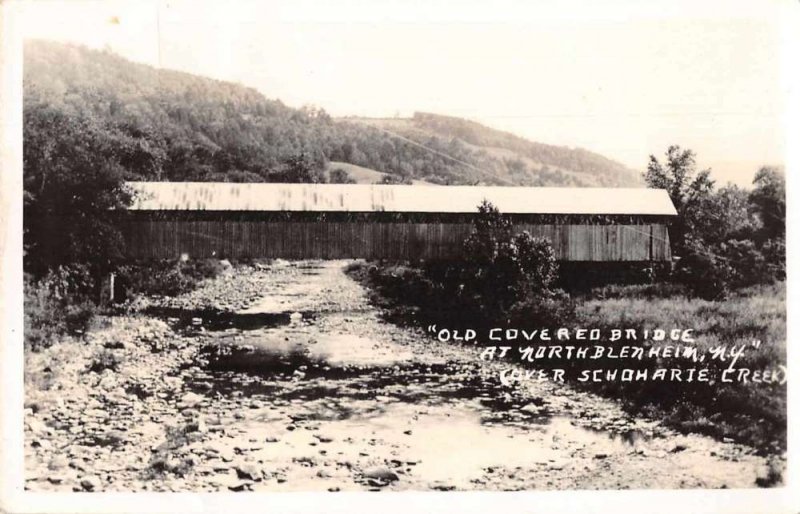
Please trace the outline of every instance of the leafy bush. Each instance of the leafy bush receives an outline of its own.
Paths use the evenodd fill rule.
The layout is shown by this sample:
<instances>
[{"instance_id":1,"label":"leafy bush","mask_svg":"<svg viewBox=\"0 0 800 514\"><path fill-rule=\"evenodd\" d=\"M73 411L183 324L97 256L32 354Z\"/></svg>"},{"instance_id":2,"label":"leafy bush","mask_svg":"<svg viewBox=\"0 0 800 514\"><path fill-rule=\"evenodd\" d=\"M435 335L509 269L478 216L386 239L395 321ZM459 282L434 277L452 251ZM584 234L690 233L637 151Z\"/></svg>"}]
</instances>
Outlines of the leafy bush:
<instances>
[{"instance_id":1,"label":"leafy bush","mask_svg":"<svg viewBox=\"0 0 800 514\"><path fill-rule=\"evenodd\" d=\"M672 277L671 263L667 262L606 261L567 261L559 263L559 277L556 285L573 294L585 294L595 288L611 285L656 284L660 287Z\"/></svg>"},{"instance_id":2,"label":"leafy bush","mask_svg":"<svg viewBox=\"0 0 800 514\"><path fill-rule=\"evenodd\" d=\"M479 207L480 216L475 220L475 230L464 243L464 259L455 261L443 260L426 262L417 267L407 265L371 266L364 272L355 268L349 269L350 273L378 292L372 299L389 311L390 317L395 321L415 322L428 321L475 328L483 324L505 324L513 322L528 326L539 325L556 326L569 317L575 309L567 294L554 288L558 270L553 249L546 239L535 238L526 232L514 233L511 225L492 204L485 202Z\"/></svg>"},{"instance_id":3,"label":"leafy bush","mask_svg":"<svg viewBox=\"0 0 800 514\"><path fill-rule=\"evenodd\" d=\"M656 283L640 284L608 284L591 289L581 294L578 298L582 300L602 300L624 298L631 298L651 300L667 298L674 298L686 296L686 285L672 282L665 283L661 282Z\"/></svg>"},{"instance_id":4,"label":"leafy bush","mask_svg":"<svg viewBox=\"0 0 800 514\"><path fill-rule=\"evenodd\" d=\"M54 337L63 332L64 328L54 313L57 309L57 303L51 292L47 288L33 282L30 278L26 277L24 288L24 340L26 349L30 349L36 351L50 345Z\"/></svg>"},{"instance_id":5,"label":"leafy bush","mask_svg":"<svg viewBox=\"0 0 800 514\"><path fill-rule=\"evenodd\" d=\"M105 349L95 355L95 356L87 368L88 373L89 372L101 373L106 370L117 372L121 363L121 359L112 351Z\"/></svg>"},{"instance_id":6,"label":"leafy bush","mask_svg":"<svg viewBox=\"0 0 800 514\"><path fill-rule=\"evenodd\" d=\"M785 260L782 256L783 241L775 241L764 247L770 253L768 258L755 242L749 239L741 240L731 239L717 245L705 245L701 242L695 241L688 245L684 255L679 262L676 276L680 282L684 283L693 295L707 300L724 299L732 290L759 284L766 284L785 277ZM771 253L778 253L777 257Z\"/></svg>"},{"instance_id":7,"label":"leafy bush","mask_svg":"<svg viewBox=\"0 0 800 514\"><path fill-rule=\"evenodd\" d=\"M761 246L761 251L764 257L766 264L766 269L769 275L774 277L778 280L785 280L786 276L786 253L785 238L781 237L768 240Z\"/></svg>"},{"instance_id":8,"label":"leafy bush","mask_svg":"<svg viewBox=\"0 0 800 514\"><path fill-rule=\"evenodd\" d=\"M730 287L733 270L726 260L710 250L699 245L688 246L684 256L680 259L676 272L676 276L679 281L685 284L690 293L694 296L709 300L722 299L727 296Z\"/></svg>"},{"instance_id":9,"label":"leafy bush","mask_svg":"<svg viewBox=\"0 0 800 514\"><path fill-rule=\"evenodd\" d=\"M94 284L86 267L80 266L59 267L38 280L26 273L24 283L24 339L26 348L36 351L51 345L61 335L78 335L86 332L94 319L97 309L90 297L95 288Z\"/></svg>"},{"instance_id":10,"label":"leafy bush","mask_svg":"<svg viewBox=\"0 0 800 514\"><path fill-rule=\"evenodd\" d=\"M730 240L719 246L718 253L725 260L730 270L729 280L731 287L738 288L769 282L775 278L773 271L767 265L765 257L752 240Z\"/></svg>"},{"instance_id":11,"label":"leafy bush","mask_svg":"<svg viewBox=\"0 0 800 514\"><path fill-rule=\"evenodd\" d=\"M183 261L167 260L157 260L134 262L126 264L118 269L119 282L126 295L134 295L139 294L159 296L175 296L195 289L201 281L217 276L223 272L224 268L218 259L200 259Z\"/></svg>"},{"instance_id":12,"label":"leafy bush","mask_svg":"<svg viewBox=\"0 0 800 514\"><path fill-rule=\"evenodd\" d=\"M183 261L179 263L181 273L192 280L198 282L202 280L215 277L221 274L226 268L219 259L199 259L197 260L191 260Z\"/></svg>"},{"instance_id":13,"label":"leafy bush","mask_svg":"<svg viewBox=\"0 0 800 514\"><path fill-rule=\"evenodd\" d=\"M402 184L407 185L412 184L412 179L409 175L395 174L387 174L382 177L379 183L382 184Z\"/></svg>"},{"instance_id":14,"label":"leafy bush","mask_svg":"<svg viewBox=\"0 0 800 514\"><path fill-rule=\"evenodd\" d=\"M489 255L467 254L467 260L460 270L459 295L467 299L470 307L488 321L491 318L508 320L511 307L522 302L551 299L555 295L552 286L557 274L557 266L552 248L547 240L535 238L525 231L503 240L492 241L493 236L488 236L485 240L479 233L465 244L468 253L475 246L489 249Z\"/></svg>"},{"instance_id":15,"label":"leafy bush","mask_svg":"<svg viewBox=\"0 0 800 514\"><path fill-rule=\"evenodd\" d=\"M92 301L82 301L79 303L67 303L64 309L63 318L67 333L76 335L85 333L90 327L97 313L98 308Z\"/></svg>"},{"instance_id":16,"label":"leafy bush","mask_svg":"<svg viewBox=\"0 0 800 514\"><path fill-rule=\"evenodd\" d=\"M783 169L765 166L759 169L753 180L754 188L749 199L763 226L760 237L767 240L785 239L786 202L785 179Z\"/></svg>"},{"instance_id":17,"label":"leafy bush","mask_svg":"<svg viewBox=\"0 0 800 514\"><path fill-rule=\"evenodd\" d=\"M347 171L341 168L333 168L329 173L329 183L348 184L353 184L357 182L351 177Z\"/></svg>"},{"instance_id":18,"label":"leafy bush","mask_svg":"<svg viewBox=\"0 0 800 514\"><path fill-rule=\"evenodd\" d=\"M513 233L511 224L491 203L485 202L478 207L480 216L476 219L474 231L464 243L465 261L454 264L457 269L456 280L443 284L446 289L455 289L454 294L466 300L465 307L485 321L510 321L511 307L517 305L516 312L520 312L524 303L541 315L546 308L555 308L566 295L556 295L553 287L558 274L558 267L552 247L546 239L533 237L529 232Z\"/></svg>"},{"instance_id":19,"label":"leafy bush","mask_svg":"<svg viewBox=\"0 0 800 514\"><path fill-rule=\"evenodd\" d=\"M758 476L755 483L758 487L765 488L773 487L783 483L783 476L782 467L779 462L779 460L773 457L774 458L769 459L766 474Z\"/></svg>"}]
</instances>

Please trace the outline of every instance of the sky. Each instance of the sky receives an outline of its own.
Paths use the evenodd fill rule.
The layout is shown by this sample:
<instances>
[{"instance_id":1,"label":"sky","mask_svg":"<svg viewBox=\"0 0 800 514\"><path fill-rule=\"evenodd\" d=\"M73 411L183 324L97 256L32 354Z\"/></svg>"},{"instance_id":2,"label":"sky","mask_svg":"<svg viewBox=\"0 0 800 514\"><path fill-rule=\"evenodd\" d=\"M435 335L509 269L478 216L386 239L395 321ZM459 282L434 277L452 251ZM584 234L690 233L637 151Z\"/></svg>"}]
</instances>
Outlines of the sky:
<instances>
[{"instance_id":1,"label":"sky","mask_svg":"<svg viewBox=\"0 0 800 514\"><path fill-rule=\"evenodd\" d=\"M417 110L464 117L544 143L590 149L642 171L650 154L662 155L671 143L695 150L700 168L710 167L717 182L747 185L760 165L785 163L788 48L792 2L764 0L691 1L567 0L391 0L197 1L155 0L121 1L35 0L19 4L24 37L73 42L110 50L134 61L244 84L294 107L316 104L335 116L407 117Z\"/></svg>"}]
</instances>

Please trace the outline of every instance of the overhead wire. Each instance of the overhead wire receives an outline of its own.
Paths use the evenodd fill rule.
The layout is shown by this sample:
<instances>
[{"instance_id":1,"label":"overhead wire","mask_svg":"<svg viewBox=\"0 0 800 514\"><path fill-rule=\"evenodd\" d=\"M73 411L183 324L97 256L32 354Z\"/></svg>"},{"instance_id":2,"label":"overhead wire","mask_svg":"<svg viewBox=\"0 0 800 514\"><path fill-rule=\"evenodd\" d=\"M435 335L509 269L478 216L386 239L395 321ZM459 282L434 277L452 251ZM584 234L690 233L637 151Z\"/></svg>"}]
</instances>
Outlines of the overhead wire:
<instances>
[{"instance_id":1,"label":"overhead wire","mask_svg":"<svg viewBox=\"0 0 800 514\"><path fill-rule=\"evenodd\" d=\"M384 128L375 126L376 129L396 138L415 146L419 147L440 156L451 160L477 172L485 176L487 175L498 180L507 185L515 185L511 181L496 174L486 170L481 169L467 162L435 149L429 147L416 141Z\"/></svg>"}]
</instances>

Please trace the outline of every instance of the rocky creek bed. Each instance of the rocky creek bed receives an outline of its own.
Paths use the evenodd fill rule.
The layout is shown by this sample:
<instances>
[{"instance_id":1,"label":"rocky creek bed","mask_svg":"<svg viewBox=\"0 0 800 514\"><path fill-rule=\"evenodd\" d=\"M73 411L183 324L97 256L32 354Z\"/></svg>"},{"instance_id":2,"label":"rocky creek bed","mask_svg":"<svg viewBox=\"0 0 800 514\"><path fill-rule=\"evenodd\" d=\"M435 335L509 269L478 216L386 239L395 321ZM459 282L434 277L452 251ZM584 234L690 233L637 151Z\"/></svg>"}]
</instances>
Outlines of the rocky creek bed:
<instances>
[{"instance_id":1,"label":"rocky creek bed","mask_svg":"<svg viewBox=\"0 0 800 514\"><path fill-rule=\"evenodd\" d=\"M26 487L31 490L70 491L226 491L476 490L675 488L751 488L767 471L767 461L746 447L697 435L679 435L653 420L630 417L614 402L551 382L528 382L511 388L499 384L497 364L479 361L476 347L434 343L423 334L384 322L366 299L365 291L342 272L346 261L278 263L270 266L238 267L182 297L142 301L134 314L110 317L106 326L86 335L85 341L66 341L26 357Z\"/></svg>"}]
</instances>

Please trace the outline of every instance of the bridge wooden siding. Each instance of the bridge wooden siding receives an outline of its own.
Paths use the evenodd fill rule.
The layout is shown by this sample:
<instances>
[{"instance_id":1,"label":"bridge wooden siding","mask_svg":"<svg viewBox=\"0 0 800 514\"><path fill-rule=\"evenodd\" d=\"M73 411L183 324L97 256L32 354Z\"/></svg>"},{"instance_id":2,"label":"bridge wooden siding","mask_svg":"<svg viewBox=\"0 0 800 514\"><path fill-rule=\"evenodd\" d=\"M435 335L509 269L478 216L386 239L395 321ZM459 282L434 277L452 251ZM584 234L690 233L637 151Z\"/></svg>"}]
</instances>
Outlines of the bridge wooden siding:
<instances>
[{"instance_id":1,"label":"bridge wooden siding","mask_svg":"<svg viewBox=\"0 0 800 514\"><path fill-rule=\"evenodd\" d=\"M258 258L315 259L364 258L373 259L423 259L456 257L463 254L462 243L472 230L471 223L396 223L361 221L312 221L172 220L139 219L126 222L123 227L128 256L135 258L175 258L184 253L193 258ZM558 260L596 262L665 261L671 258L668 230L665 224L546 225L514 224L516 231L528 230L534 236L544 237L550 240Z\"/></svg>"},{"instance_id":2,"label":"bridge wooden siding","mask_svg":"<svg viewBox=\"0 0 800 514\"><path fill-rule=\"evenodd\" d=\"M667 224L677 213L666 191L643 188L565 188L314 184L130 182L134 197L122 224L130 258L175 258L184 253L192 257L319 259L358 258L385 259L426 259L462 256L462 244L472 231L479 204L488 200L513 221L515 230L529 230L533 235L549 239L559 260L591 262L661 261L671 259Z\"/></svg>"}]
</instances>

